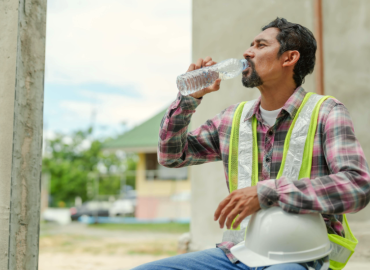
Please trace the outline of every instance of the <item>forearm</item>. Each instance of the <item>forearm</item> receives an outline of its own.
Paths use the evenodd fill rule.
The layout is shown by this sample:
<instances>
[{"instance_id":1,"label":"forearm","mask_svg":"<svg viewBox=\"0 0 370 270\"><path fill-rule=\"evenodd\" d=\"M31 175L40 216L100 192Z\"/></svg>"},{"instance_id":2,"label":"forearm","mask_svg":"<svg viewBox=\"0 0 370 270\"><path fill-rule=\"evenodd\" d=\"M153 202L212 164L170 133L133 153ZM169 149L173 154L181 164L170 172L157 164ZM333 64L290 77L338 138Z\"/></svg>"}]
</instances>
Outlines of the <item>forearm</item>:
<instances>
[{"instance_id":1,"label":"forearm","mask_svg":"<svg viewBox=\"0 0 370 270\"><path fill-rule=\"evenodd\" d=\"M342 104L338 103L328 114L320 131L318 136L322 136L322 142L321 150L324 156L329 174L310 179L306 178L300 179L289 179L282 177L278 180L269 180L258 183L258 191L260 203L262 208L272 205L278 205L287 211L292 212L304 213L311 212L318 212L326 214L339 214L359 211L367 205L370 199L370 177L368 165L363 151L354 133L353 125L347 109Z\"/></svg>"},{"instance_id":2,"label":"forearm","mask_svg":"<svg viewBox=\"0 0 370 270\"><path fill-rule=\"evenodd\" d=\"M346 171L312 179L306 178L292 181L289 179L282 177L278 180L267 180L261 182L257 185L260 204L263 209L274 205L282 207L286 212L303 213L317 212L325 214L339 214L356 212L364 208L368 203L370 199L370 179L368 171Z\"/></svg>"},{"instance_id":3,"label":"forearm","mask_svg":"<svg viewBox=\"0 0 370 270\"><path fill-rule=\"evenodd\" d=\"M158 162L163 166L175 168L200 164L212 161L219 160L219 146L213 142L218 141L218 133L217 128L212 120L208 120L205 124L201 126L192 132L188 132L188 128L191 118L197 107L200 103L202 99L198 99L188 96L182 96L179 94L175 102L172 103L162 120L160 128L158 148Z\"/></svg>"}]
</instances>

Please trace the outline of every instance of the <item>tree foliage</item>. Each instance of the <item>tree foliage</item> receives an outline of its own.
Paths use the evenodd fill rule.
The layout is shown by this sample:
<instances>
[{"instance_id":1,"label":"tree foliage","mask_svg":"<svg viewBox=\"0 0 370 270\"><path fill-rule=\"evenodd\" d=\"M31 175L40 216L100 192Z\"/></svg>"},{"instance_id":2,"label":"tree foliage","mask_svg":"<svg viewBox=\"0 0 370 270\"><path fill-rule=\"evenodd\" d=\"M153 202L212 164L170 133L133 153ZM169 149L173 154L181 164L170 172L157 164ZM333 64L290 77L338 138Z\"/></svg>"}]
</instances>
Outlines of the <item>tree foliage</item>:
<instances>
[{"instance_id":1,"label":"tree foliage","mask_svg":"<svg viewBox=\"0 0 370 270\"><path fill-rule=\"evenodd\" d=\"M136 170L136 156L123 153L111 153L103 151L103 140L92 139L92 128L85 131L79 131L75 132L71 135L61 134L57 134L53 139L47 140L45 150L42 169L43 173L49 175L49 189L52 200L51 205L56 206L61 200L68 205L73 205L75 197L79 196L84 201L95 198L99 195L115 195L119 194L125 170ZM125 183L135 188L135 176L127 176Z\"/></svg>"}]
</instances>

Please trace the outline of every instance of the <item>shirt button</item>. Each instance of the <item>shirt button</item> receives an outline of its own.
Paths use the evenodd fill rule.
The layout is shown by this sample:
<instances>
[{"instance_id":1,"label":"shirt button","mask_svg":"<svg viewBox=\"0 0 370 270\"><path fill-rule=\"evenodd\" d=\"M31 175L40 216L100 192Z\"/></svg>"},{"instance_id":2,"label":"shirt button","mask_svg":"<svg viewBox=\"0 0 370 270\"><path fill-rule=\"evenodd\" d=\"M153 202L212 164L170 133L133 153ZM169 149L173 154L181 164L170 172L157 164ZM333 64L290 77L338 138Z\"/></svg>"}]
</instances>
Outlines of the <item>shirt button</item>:
<instances>
[{"instance_id":1,"label":"shirt button","mask_svg":"<svg viewBox=\"0 0 370 270\"><path fill-rule=\"evenodd\" d=\"M268 198L267 204L270 206L274 203L269 199Z\"/></svg>"},{"instance_id":2,"label":"shirt button","mask_svg":"<svg viewBox=\"0 0 370 270\"><path fill-rule=\"evenodd\" d=\"M266 157L265 161L268 163L272 160L268 157Z\"/></svg>"},{"instance_id":3,"label":"shirt button","mask_svg":"<svg viewBox=\"0 0 370 270\"><path fill-rule=\"evenodd\" d=\"M269 130L268 133L269 136L272 136L273 135L273 131L271 130Z\"/></svg>"}]
</instances>

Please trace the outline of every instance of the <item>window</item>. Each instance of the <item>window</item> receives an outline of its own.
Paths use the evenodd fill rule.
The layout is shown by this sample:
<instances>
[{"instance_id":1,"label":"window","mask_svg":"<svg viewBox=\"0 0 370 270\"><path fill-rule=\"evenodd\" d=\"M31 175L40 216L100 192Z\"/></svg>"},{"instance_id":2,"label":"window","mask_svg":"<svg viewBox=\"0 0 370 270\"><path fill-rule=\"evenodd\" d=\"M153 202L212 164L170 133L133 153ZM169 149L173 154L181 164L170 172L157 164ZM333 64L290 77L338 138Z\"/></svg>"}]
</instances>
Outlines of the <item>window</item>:
<instances>
[{"instance_id":1,"label":"window","mask_svg":"<svg viewBox=\"0 0 370 270\"><path fill-rule=\"evenodd\" d=\"M155 153L148 153L145 155L146 165L146 170L157 170L158 168L157 154Z\"/></svg>"},{"instance_id":2,"label":"window","mask_svg":"<svg viewBox=\"0 0 370 270\"><path fill-rule=\"evenodd\" d=\"M146 155L145 153L146 169L146 179L149 180L186 180L188 177L188 169L187 167L179 168L168 168L163 166L158 163L157 157L157 153L147 153Z\"/></svg>"}]
</instances>

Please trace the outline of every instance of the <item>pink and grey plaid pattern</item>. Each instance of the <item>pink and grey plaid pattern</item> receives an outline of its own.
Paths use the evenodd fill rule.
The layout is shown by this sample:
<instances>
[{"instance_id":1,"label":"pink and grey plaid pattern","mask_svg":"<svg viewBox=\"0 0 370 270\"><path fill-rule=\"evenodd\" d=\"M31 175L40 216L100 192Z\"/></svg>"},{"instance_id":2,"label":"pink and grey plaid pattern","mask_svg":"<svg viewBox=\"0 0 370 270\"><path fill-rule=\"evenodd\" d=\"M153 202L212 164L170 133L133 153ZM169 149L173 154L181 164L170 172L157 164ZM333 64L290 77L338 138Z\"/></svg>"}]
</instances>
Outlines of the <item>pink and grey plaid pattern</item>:
<instances>
[{"instance_id":1,"label":"pink and grey plaid pattern","mask_svg":"<svg viewBox=\"0 0 370 270\"><path fill-rule=\"evenodd\" d=\"M298 87L282 108L274 126L270 127L265 123L261 117L259 109L260 101L255 105L246 116L246 120L255 115L258 121L257 133L258 139L259 165L259 180L257 187L261 208L279 206L288 212L301 213L319 212L323 215L328 232L344 236L344 231L342 224L342 214L359 211L366 206L370 199L370 174L363 150L355 136L352 122L348 111L342 103L335 99L328 99L321 105L315 137L312 164L311 179L287 179L283 177L276 179L281 163L285 138L294 117L306 93L302 87ZM201 126L190 132L186 131L191 118L201 100L179 94L167 111L161 123L158 148L158 160L160 164L169 167L176 168L216 161L223 161L227 188L228 186L228 160L230 135L233 116L238 104L231 105L213 118L208 120ZM238 261L229 251L233 244L225 242L216 245L224 251L230 260L234 263Z\"/></svg>"}]
</instances>

